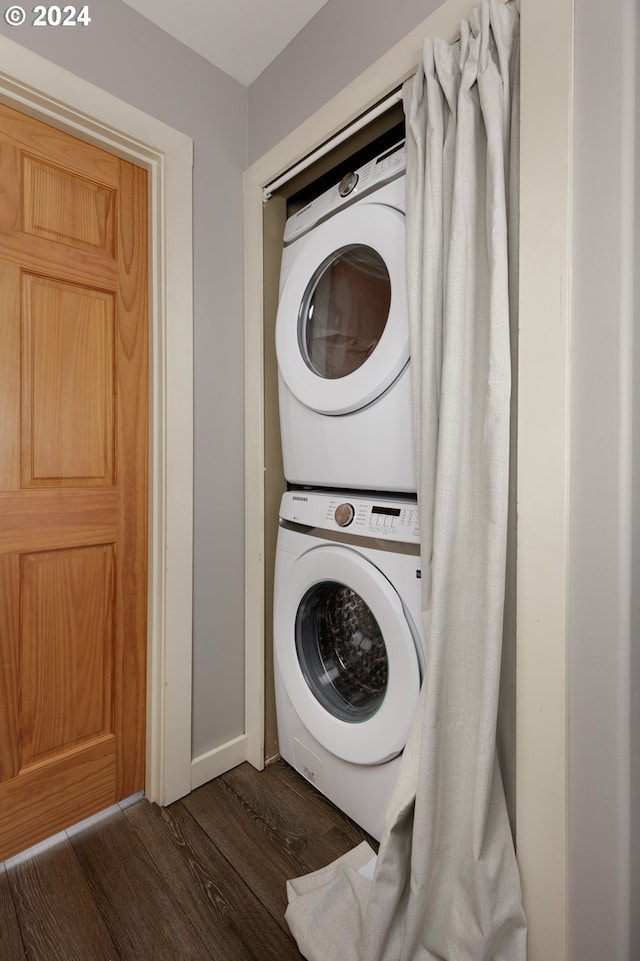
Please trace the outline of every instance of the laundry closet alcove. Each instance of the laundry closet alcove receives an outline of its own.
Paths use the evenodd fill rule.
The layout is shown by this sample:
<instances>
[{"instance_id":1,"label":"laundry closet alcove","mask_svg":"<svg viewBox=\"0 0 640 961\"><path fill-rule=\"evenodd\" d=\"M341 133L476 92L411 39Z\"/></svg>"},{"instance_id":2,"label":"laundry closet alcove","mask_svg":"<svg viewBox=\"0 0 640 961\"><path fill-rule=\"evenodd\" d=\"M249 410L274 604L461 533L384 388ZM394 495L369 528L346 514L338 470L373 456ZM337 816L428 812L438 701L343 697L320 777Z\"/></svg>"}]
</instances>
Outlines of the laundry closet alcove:
<instances>
[{"instance_id":1,"label":"laundry closet alcove","mask_svg":"<svg viewBox=\"0 0 640 961\"><path fill-rule=\"evenodd\" d=\"M568 217L572 10L570 1L522 0L521 235L518 449L519 522L517 655L518 659L516 814L518 855L529 922L529 959L566 958L565 767L565 623L567 580L564 572L566 513L565 423L566 419L569 221ZM270 649L265 650L266 625L270 623L270 579L278 501L284 485L279 462L275 390L275 358L269 353L268 316L274 314L278 283L267 284L268 276L277 277L285 201L273 198L266 217L261 189L400 85L416 68L424 36L453 37L458 21L467 17L474 3L448 0L422 24L343 91L251 167L245 174L245 228L246 606L246 688L249 759L258 767L274 752L273 732L268 730L265 746L265 704L270 711ZM541 166L555 171L542 192L535 180ZM542 355L545 359L544 391L536 374ZM544 62L533 53L540 42L545 44ZM544 228L550 221L556 225L552 235ZM554 23L553 37L548 37L547 24ZM544 477L536 468L544 460Z\"/></svg>"}]
</instances>

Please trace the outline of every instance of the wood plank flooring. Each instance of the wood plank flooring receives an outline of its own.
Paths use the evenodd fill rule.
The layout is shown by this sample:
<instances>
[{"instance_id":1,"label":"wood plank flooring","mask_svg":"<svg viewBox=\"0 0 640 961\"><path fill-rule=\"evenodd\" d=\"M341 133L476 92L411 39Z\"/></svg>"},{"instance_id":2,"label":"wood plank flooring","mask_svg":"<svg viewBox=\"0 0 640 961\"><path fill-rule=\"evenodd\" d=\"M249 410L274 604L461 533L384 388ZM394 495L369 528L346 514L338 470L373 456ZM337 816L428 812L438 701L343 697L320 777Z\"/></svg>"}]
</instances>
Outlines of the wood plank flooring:
<instances>
[{"instance_id":1,"label":"wood plank flooring","mask_svg":"<svg viewBox=\"0 0 640 961\"><path fill-rule=\"evenodd\" d=\"M0 864L0 960L5 961L299 961L301 957L285 923L286 880L320 868L364 840L375 843L286 764L279 760L260 773L245 763L165 809L141 800L112 809L91 825L72 829L38 848L35 853Z\"/></svg>"}]
</instances>

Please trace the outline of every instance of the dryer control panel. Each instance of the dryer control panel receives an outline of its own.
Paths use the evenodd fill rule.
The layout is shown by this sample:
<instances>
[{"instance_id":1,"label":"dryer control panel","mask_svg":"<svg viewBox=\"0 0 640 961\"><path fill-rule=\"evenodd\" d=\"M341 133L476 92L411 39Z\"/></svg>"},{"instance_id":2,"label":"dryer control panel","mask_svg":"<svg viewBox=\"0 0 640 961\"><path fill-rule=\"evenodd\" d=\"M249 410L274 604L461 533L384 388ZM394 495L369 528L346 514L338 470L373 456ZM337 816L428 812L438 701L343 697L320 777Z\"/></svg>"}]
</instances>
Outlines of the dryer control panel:
<instances>
[{"instance_id":1,"label":"dryer control panel","mask_svg":"<svg viewBox=\"0 0 640 961\"><path fill-rule=\"evenodd\" d=\"M280 519L327 531L343 531L355 535L405 543L420 543L418 506L415 499L383 497L377 498L342 493L310 491L288 491L283 495L280 512Z\"/></svg>"},{"instance_id":2,"label":"dryer control panel","mask_svg":"<svg viewBox=\"0 0 640 961\"><path fill-rule=\"evenodd\" d=\"M400 177L406 169L406 149L404 139L367 163L343 177L341 181L304 206L287 220L284 233L284 245L289 244L330 215L361 198L373 190Z\"/></svg>"}]
</instances>

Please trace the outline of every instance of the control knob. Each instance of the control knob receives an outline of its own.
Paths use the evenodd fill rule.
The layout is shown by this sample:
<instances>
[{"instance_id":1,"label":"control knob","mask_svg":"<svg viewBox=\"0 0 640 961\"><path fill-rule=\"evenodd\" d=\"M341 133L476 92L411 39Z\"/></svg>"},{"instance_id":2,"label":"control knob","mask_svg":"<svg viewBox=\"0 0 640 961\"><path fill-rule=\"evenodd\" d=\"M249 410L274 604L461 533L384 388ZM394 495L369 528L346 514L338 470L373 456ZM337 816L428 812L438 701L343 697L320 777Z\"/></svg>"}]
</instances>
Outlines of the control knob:
<instances>
[{"instance_id":1,"label":"control knob","mask_svg":"<svg viewBox=\"0 0 640 961\"><path fill-rule=\"evenodd\" d=\"M341 527L346 527L353 521L355 514L354 507L348 503L342 503L335 509L334 518L337 524Z\"/></svg>"},{"instance_id":2,"label":"control knob","mask_svg":"<svg viewBox=\"0 0 640 961\"><path fill-rule=\"evenodd\" d=\"M355 188L359 179L358 174L354 172L348 172L341 180L338 186L338 190L340 197L347 197Z\"/></svg>"}]
</instances>

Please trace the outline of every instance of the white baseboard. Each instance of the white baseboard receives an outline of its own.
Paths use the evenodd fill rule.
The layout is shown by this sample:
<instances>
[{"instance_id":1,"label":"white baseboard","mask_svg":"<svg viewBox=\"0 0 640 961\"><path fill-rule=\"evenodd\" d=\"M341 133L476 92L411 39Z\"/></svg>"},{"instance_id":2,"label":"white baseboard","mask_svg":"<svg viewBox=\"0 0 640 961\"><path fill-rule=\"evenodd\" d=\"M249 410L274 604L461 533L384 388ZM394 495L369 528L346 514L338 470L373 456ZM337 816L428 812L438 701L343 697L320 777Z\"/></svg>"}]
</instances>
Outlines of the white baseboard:
<instances>
[{"instance_id":1,"label":"white baseboard","mask_svg":"<svg viewBox=\"0 0 640 961\"><path fill-rule=\"evenodd\" d=\"M212 750L193 759L191 763L191 789L193 790L205 783L217 777L241 763L247 759L247 736L243 734L238 737Z\"/></svg>"}]
</instances>

